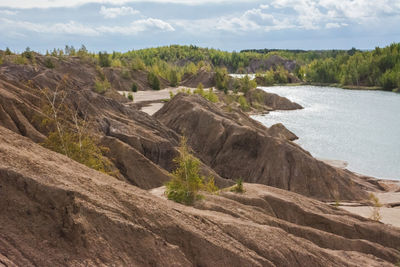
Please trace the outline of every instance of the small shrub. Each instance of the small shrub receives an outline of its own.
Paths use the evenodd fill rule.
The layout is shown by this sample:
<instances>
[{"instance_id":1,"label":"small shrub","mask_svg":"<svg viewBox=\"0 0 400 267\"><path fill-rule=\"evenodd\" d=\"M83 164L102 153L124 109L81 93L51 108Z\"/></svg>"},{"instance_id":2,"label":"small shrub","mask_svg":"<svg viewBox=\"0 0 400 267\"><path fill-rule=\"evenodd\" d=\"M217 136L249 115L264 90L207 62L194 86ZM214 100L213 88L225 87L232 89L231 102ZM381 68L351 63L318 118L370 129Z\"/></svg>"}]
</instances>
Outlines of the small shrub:
<instances>
[{"instance_id":1,"label":"small shrub","mask_svg":"<svg viewBox=\"0 0 400 267\"><path fill-rule=\"evenodd\" d=\"M377 197L372 193L370 193L369 196L370 201L373 206L372 215L371 213L370 219L377 221L379 221L382 219L382 215L380 213L380 208L384 205L382 205Z\"/></svg>"},{"instance_id":2,"label":"small shrub","mask_svg":"<svg viewBox=\"0 0 400 267\"><path fill-rule=\"evenodd\" d=\"M51 59L50 58L46 58L44 62L45 67L48 68L52 69L56 67L55 66Z\"/></svg>"},{"instance_id":3,"label":"small shrub","mask_svg":"<svg viewBox=\"0 0 400 267\"><path fill-rule=\"evenodd\" d=\"M133 92L137 92L138 91L138 87L136 83L132 83L131 91Z\"/></svg>"},{"instance_id":4,"label":"small shrub","mask_svg":"<svg viewBox=\"0 0 400 267\"><path fill-rule=\"evenodd\" d=\"M340 203L338 199L336 199L334 205L335 208L338 209L340 205Z\"/></svg>"},{"instance_id":5,"label":"small shrub","mask_svg":"<svg viewBox=\"0 0 400 267\"><path fill-rule=\"evenodd\" d=\"M172 100L175 95L174 94L171 90L170 92L169 90L170 100Z\"/></svg>"},{"instance_id":6,"label":"small shrub","mask_svg":"<svg viewBox=\"0 0 400 267\"><path fill-rule=\"evenodd\" d=\"M132 93L128 93L128 96L127 96L129 100L133 101L134 98Z\"/></svg>"},{"instance_id":7,"label":"small shrub","mask_svg":"<svg viewBox=\"0 0 400 267\"><path fill-rule=\"evenodd\" d=\"M111 89L111 85L107 79L103 80L105 81L97 80L95 83L95 88L94 88L96 92L102 94L106 92L107 90Z\"/></svg>"},{"instance_id":8,"label":"small shrub","mask_svg":"<svg viewBox=\"0 0 400 267\"><path fill-rule=\"evenodd\" d=\"M245 191L243 185L243 179L241 178L239 178L236 182L235 186L232 187L230 191L233 192L239 193L243 193Z\"/></svg>"},{"instance_id":9,"label":"small shrub","mask_svg":"<svg viewBox=\"0 0 400 267\"><path fill-rule=\"evenodd\" d=\"M100 79L103 81L106 79L103 69L99 66L96 66L96 71Z\"/></svg>"},{"instance_id":10,"label":"small shrub","mask_svg":"<svg viewBox=\"0 0 400 267\"><path fill-rule=\"evenodd\" d=\"M111 67L117 68L121 68L122 66L122 64L120 60L118 59L113 59L111 62Z\"/></svg>"},{"instance_id":11,"label":"small shrub","mask_svg":"<svg viewBox=\"0 0 400 267\"><path fill-rule=\"evenodd\" d=\"M18 56L14 57L12 61L13 61L13 63L20 65L24 65L28 64L28 62L27 58L21 55L16 55Z\"/></svg>"},{"instance_id":12,"label":"small shrub","mask_svg":"<svg viewBox=\"0 0 400 267\"><path fill-rule=\"evenodd\" d=\"M249 106L245 97L241 95L241 96L238 97L238 103L240 104L240 108L244 111L248 111L250 108L250 106Z\"/></svg>"},{"instance_id":13,"label":"small shrub","mask_svg":"<svg viewBox=\"0 0 400 267\"><path fill-rule=\"evenodd\" d=\"M122 78L127 80L131 78L130 72L128 70L124 69L121 74L121 76Z\"/></svg>"},{"instance_id":14,"label":"small shrub","mask_svg":"<svg viewBox=\"0 0 400 267\"><path fill-rule=\"evenodd\" d=\"M208 192L213 193L217 192L219 189L215 184L215 178L211 176L210 177L209 176L205 182L204 180L203 190Z\"/></svg>"}]
</instances>

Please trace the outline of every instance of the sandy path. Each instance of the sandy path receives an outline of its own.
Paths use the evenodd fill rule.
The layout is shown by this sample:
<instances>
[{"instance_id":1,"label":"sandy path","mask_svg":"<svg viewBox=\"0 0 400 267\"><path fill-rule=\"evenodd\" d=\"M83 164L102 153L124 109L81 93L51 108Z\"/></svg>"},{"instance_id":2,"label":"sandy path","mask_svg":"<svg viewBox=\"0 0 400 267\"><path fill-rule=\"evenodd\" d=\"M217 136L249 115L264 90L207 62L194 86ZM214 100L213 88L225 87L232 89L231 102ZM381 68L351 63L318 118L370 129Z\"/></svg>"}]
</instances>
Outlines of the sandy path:
<instances>
[{"instance_id":1,"label":"sandy path","mask_svg":"<svg viewBox=\"0 0 400 267\"><path fill-rule=\"evenodd\" d=\"M177 87L171 87L157 91L153 90L145 91L140 91L133 93L134 100L133 103L151 102L155 103L147 103L140 109L144 112L150 115L152 115L160 109L161 109L164 104L162 101L166 99L170 99L170 92L177 94L179 90L185 89L189 89L192 91L196 88L191 88L183 86ZM117 91L122 95L126 95L133 92L127 91ZM203 90L208 90L207 88Z\"/></svg>"}]
</instances>

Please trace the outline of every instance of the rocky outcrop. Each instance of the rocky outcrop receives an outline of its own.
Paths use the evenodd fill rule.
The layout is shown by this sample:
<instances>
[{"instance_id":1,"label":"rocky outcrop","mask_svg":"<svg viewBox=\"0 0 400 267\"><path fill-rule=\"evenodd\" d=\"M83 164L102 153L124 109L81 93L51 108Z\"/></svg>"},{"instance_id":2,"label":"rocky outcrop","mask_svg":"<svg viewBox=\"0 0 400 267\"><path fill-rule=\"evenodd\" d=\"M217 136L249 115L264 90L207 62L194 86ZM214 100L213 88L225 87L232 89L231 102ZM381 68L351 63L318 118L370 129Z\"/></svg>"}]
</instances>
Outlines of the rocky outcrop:
<instances>
[{"instance_id":1,"label":"rocky outcrop","mask_svg":"<svg viewBox=\"0 0 400 267\"><path fill-rule=\"evenodd\" d=\"M289 110L304 109L300 104L293 102L286 98L273 93L270 93L260 89L255 89L249 91L246 95L247 100L251 106L255 106L260 105L263 109L272 111L273 110Z\"/></svg>"},{"instance_id":2,"label":"rocky outcrop","mask_svg":"<svg viewBox=\"0 0 400 267\"><path fill-rule=\"evenodd\" d=\"M186 135L189 143L199 158L217 172L220 176L233 179L242 178L248 182L264 184L295 192L322 200L358 200L367 198L364 190L354 182L357 178L354 174L330 166L312 157L309 153L293 143L281 138L275 138L269 135L267 127L249 127L244 124L234 120L230 115L211 103L196 95L190 95L181 94L176 96L154 115L158 119L166 125L177 132Z\"/></svg>"},{"instance_id":3,"label":"rocky outcrop","mask_svg":"<svg viewBox=\"0 0 400 267\"><path fill-rule=\"evenodd\" d=\"M246 193L238 194L227 191L216 195L207 195L193 207L188 207L163 199L162 194L155 195L127 183L88 168L61 155L50 151L7 129L0 126L0 263L4 265L31 266L91 266L108 265L131 266L391 266L399 259L400 233L399 229L368 220L294 193L261 185L244 184Z\"/></svg>"},{"instance_id":4,"label":"rocky outcrop","mask_svg":"<svg viewBox=\"0 0 400 267\"><path fill-rule=\"evenodd\" d=\"M286 128L283 124L279 123L273 125L267 130L268 134L274 137L277 137L285 139L291 141L297 140L298 138L295 134Z\"/></svg>"}]
</instances>

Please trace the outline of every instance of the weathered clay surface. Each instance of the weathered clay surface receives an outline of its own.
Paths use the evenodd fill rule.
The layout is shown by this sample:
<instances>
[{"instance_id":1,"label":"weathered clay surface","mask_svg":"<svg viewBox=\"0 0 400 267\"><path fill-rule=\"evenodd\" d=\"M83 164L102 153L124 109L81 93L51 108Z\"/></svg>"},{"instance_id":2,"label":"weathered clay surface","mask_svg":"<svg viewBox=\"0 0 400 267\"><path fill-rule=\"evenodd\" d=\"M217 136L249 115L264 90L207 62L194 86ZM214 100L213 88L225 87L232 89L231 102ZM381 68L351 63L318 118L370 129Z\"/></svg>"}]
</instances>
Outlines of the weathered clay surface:
<instances>
[{"instance_id":1,"label":"weathered clay surface","mask_svg":"<svg viewBox=\"0 0 400 267\"><path fill-rule=\"evenodd\" d=\"M368 220L294 193L261 185L245 184L245 193L222 192L218 195L207 195L193 207L187 207L164 199L127 183L88 168L61 155L50 151L7 129L0 127L0 238L0 263L4 265L29 266L94 266L105 265L128 266L393 266L399 259L400 233L399 229Z\"/></svg>"}]
</instances>

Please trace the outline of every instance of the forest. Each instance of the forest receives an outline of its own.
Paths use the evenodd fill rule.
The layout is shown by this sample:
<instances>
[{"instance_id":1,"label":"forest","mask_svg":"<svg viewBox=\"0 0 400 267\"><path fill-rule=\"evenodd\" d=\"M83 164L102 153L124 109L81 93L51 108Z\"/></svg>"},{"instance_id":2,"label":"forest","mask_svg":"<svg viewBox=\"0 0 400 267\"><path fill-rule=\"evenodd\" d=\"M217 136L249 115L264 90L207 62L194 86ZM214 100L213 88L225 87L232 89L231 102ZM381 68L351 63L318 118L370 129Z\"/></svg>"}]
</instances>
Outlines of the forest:
<instances>
[{"instance_id":1,"label":"forest","mask_svg":"<svg viewBox=\"0 0 400 267\"><path fill-rule=\"evenodd\" d=\"M257 49L228 52L216 49L199 47L192 45L175 45L127 51L123 53L119 52L102 52L94 53L88 51L84 45L78 49L68 45L63 49L55 49L46 52L46 56L61 57L79 57L84 60L96 64L100 67L110 67L134 70L142 70L148 72L149 83L154 84L155 89L159 87L156 77L161 77L169 82L171 86L177 86L184 75L195 74L200 70L228 73L238 73L247 74L254 66L259 81L265 85L282 84L294 82L298 83L334 85L341 87L349 86L358 87L371 87L387 90L398 90L400 86L400 43L395 43L383 48L378 47L370 51L364 51L353 48L349 50L313 50L309 51L299 50ZM15 59L15 63L24 64L31 60L33 51L28 48ZM3 56L13 54L8 47L6 50L0 53L0 65L3 60ZM295 67L290 68L286 66L286 62ZM52 67L50 59L48 67Z\"/></svg>"}]
</instances>

